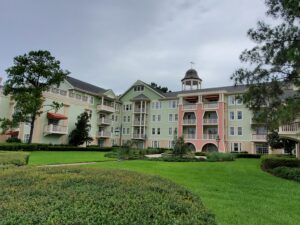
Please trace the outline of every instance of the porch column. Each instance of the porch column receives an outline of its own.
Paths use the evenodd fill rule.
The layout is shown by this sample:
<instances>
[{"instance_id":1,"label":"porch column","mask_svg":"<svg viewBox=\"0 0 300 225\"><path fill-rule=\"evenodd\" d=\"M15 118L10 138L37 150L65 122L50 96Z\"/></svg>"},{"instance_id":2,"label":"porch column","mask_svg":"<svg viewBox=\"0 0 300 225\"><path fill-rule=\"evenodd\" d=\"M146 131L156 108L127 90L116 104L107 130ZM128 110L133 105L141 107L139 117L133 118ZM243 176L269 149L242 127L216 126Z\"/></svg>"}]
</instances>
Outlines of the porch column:
<instances>
[{"instance_id":1,"label":"porch column","mask_svg":"<svg viewBox=\"0 0 300 225\"><path fill-rule=\"evenodd\" d=\"M296 149L296 158L300 158L300 142L297 142L295 146L296 147L295 151Z\"/></svg>"}]
</instances>

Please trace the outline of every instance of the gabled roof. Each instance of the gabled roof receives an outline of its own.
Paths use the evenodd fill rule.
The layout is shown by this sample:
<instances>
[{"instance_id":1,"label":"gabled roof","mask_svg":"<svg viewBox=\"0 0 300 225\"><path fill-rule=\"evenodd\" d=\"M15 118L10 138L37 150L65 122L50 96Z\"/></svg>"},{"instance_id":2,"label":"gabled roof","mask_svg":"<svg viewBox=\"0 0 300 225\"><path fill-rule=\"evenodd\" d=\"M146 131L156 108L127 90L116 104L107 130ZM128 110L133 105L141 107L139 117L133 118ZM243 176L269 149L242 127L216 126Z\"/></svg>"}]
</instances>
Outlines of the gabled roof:
<instances>
[{"instance_id":1,"label":"gabled roof","mask_svg":"<svg viewBox=\"0 0 300 225\"><path fill-rule=\"evenodd\" d=\"M107 90L91 84L84 82L72 77L68 76L66 78L67 82L68 82L77 90L90 93L96 95L103 94L108 91Z\"/></svg>"},{"instance_id":2,"label":"gabled roof","mask_svg":"<svg viewBox=\"0 0 300 225\"><path fill-rule=\"evenodd\" d=\"M130 100L133 101L142 101L140 100L145 101L150 101L150 99L146 96L143 94L139 94L141 95L136 96Z\"/></svg>"}]
</instances>

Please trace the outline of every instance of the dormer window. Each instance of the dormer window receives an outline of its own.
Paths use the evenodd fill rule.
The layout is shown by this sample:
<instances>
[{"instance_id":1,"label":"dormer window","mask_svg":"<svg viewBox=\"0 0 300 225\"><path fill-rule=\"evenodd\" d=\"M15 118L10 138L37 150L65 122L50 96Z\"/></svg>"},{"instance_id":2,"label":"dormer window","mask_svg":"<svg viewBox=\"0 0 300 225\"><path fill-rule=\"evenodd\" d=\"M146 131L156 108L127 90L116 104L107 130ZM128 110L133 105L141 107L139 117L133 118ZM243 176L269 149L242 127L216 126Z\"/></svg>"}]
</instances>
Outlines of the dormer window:
<instances>
[{"instance_id":1,"label":"dormer window","mask_svg":"<svg viewBox=\"0 0 300 225\"><path fill-rule=\"evenodd\" d=\"M142 85L138 85L134 87L134 91L137 91L135 92L139 91L142 92L140 91L144 91L144 86Z\"/></svg>"}]
</instances>

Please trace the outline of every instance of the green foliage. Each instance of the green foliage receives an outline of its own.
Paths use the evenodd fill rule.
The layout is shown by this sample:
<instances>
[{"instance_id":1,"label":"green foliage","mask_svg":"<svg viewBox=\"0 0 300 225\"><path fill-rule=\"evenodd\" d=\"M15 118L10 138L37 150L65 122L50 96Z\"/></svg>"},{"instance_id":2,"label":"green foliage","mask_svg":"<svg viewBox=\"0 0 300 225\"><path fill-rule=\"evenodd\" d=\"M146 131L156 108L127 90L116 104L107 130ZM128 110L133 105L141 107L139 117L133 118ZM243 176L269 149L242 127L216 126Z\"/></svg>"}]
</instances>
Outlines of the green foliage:
<instances>
[{"instance_id":1,"label":"green foliage","mask_svg":"<svg viewBox=\"0 0 300 225\"><path fill-rule=\"evenodd\" d=\"M207 154L207 161L210 162L216 162L229 161L233 161L235 160L235 156L234 154L226 153L212 152Z\"/></svg>"},{"instance_id":2,"label":"green foliage","mask_svg":"<svg viewBox=\"0 0 300 225\"><path fill-rule=\"evenodd\" d=\"M174 162L201 162L206 161L206 160L202 158L198 158L192 157L194 158L188 157L180 157L172 156L168 156L168 157L152 158L148 158L147 160L153 161L157 161Z\"/></svg>"},{"instance_id":3,"label":"green foliage","mask_svg":"<svg viewBox=\"0 0 300 225\"><path fill-rule=\"evenodd\" d=\"M84 112L77 117L77 123L74 125L76 126L74 130L70 133L69 138L69 143L72 145L77 146L86 143L86 145L94 140L93 139L93 138L89 136L89 132L91 128L91 125L89 124L90 118L89 114L86 112Z\"/></svg>"},{"instance_id":4,"label":"green foliage","mask_svg":"<svg viewBox=\"0 0 300 225\"><path fill-rule=\"evenodd\" d=\"M187 144L185 142L183 137L180 137L176 139L175 142L173 150L173 155L176 156L183 157L183 155L184 155L191 151L191 150Z\"/></svg>"},{"instance_id":5,"label":"green foliage","mask_svg":"<svg viewBox=\"0 0 300 225\"><path fill-rule=\"evenodd\" d=\"M44 100L43 91L47 91L53 85L59 86L61 83L69 73L68 71L63 71L60 67L60 62L53 57L50 52L38 50L40 51L31 51L27 54L14 57L14 65L6 70L7 76L8 74L7 80L4 85L4 95L11 95L16 104L15 105L15 112L12 119L17 122L23 122L30 123L31 127L30 132L29 143L31 143L35 120L37 116L43 113L42 109ZM53 105L50 105L51 109L56 108L61 104L53 102Z\"/></svg>"},{"instance_id":6,"label":"green foliage","mask_svg":"<svg viewBox=\"0 0 300 225\"><path fill-rule=\"evenodd\" d=\"M184 188L162 178L144 175L133 172L113 170L73 168L29 168L22 170L9 169L0 174L0 189L6 195L0 195L0 224L18 224L22 225L29 224L88 224L92 225L104 224L108 225L113 224L147 225L148 224L180 224L215 225L216 223L213 215L205 209L199 198Z\"/></svg>"},{"instance_id":7,"label":"green foliage","mask_svg":"<svg viewBox=\"0 0 300 225\"><path fill-rule=\"evenodd\" d=\"M241 153L230 153L233 154L235 158L252 158L256 159L261 158L261 155L259 154L255 154Z\"/></svg>"},{"instance_id":8,"label":"green foliage","mask_svg":"<svg viewBox=\"0 0 300 225\"><path fill-rule=\"evenodd\" d=\"M248 90L243 96L243 100L246 104L254 113L256 121L267 125L269 131L276 131L279 125L287 123L292 121L300 115L300 103L299 92L290 92L283 96L284 91L288 89L293 85L300 88L300 38L300 27L299 0L290 0L286 1L280 0L265 0L268 9L267 14L277 20L274 26L267 25L263 21L258 22L257 29L249 29L248 36L258 45L250 50L246 50L241 54L240 58L242 62L246 62L251 65L251 69L246 69L242 68L237 70L232 77L236 84L244 84L248 85Z\"/></svg>"},{"instance_id":9,"label":"green foliage","mask_svg":"<svg viewBox=\"0 0 300 225\"><path fill-rule=\"evenodd\" d=\"M205 156L209 153L206 152L195 152L195 156Z\"/></svg>"},{"instance_id":10,"label":"green foliage","mask_svg":"<svg viewBox=\"0 0 300 225\"><path fill-rule=\"evenodd\" d=\"M299 182L300 182L300 168L290 167L277 167L269 171L274 175L283 178L293 180Z\"/></svg>"},{"instance_id":11,"label":"green foliage","mask_svg":"<svg viewBox=\"0 0 300 225\"><path fill-rule=\"evenodd\" d=\"M280 167L300 167L300 159L293 158L289 157L279 157L275 155L264 155L266 156L262 156L261 163L261 168L264 170L269 171L275 168Z\"/></svg>"},{"instance_id":12,"label":"green foliage","mask_svg":"<svg viewBox=\"0 0 300 225\"><path fill-rule=\"evenodd\" d=\"M158 86L155 82L151 82L150 85L151 87L160 91L164 93L170 92L172 91L167 88L169 87L166 87Z\"/></svg>"},{"instance_id":13,"label":"green foliage","mask_svg":"<svg viewBox=\"0 0 300 225\"><path fill-rule=\"evenodd\" d=\"M12 131L13 129L18 127L19 125L19 124L16 120L12 120L5 118L0 118L0 128L2 132L2 134L3 134L10 130Z\"/></svg>"},{"instance_id":14,"label":"green foliage","mask_svg":"<svg viewBox=\"0 0 300 225\"><path fill-rule=\"evenodd\" d=\"M20 166L27 165L28 163L29 157L29 153L21 152L8 152L0 151L0 165L11 165Z\"/></svg>"},{"instance_id":15,"label":"green foliage","mask_svg":"<svg viewBox=\"0 0 300 225\"><path fill-rule=\"evenodd\" d=\"M21 139L20 139L16 137L11 137L7 139L6 142L9 143L21 143L22 142Z\"/></svg>"}]
</instances>

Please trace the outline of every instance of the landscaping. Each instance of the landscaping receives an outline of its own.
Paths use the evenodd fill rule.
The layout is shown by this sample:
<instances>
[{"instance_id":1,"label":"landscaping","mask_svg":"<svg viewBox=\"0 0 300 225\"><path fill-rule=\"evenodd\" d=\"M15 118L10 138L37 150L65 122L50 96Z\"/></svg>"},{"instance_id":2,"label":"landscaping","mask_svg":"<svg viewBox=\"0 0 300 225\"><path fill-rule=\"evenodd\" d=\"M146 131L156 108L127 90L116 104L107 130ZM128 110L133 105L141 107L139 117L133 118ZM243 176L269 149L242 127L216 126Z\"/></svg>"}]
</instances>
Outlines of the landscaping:
<instances>
[{"instance_id":1,"label":"landscaping","mask_svg":"<svg viewBox=\"0 0 300 225\"><path fill-rule=\"evenodd\" d=\"M21 152L10 152L0 151L0 168L3 167L3 168L9 166L23 166L27 164L28 162L29 157L29 153Z\"/></svg>"},{"instance_id":2,"label":"landscaping","mask_svg":"<svg viewBox=\"0 0 300 225\"><path fill-rule=\"evenodd\" d=\"M214 216L206 210L198 197L182 187L162 178L139 174L134 172L98 169L68 168L39 168L31 168L27 169L9 169L0 174L0 185L2 194L0 196L0 225L16 224L20 225L39 224L66 224L114 225L131 224L129 225L164 224L215 225Z\"/></svg>"}]
</instances>

